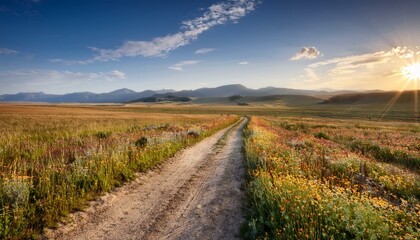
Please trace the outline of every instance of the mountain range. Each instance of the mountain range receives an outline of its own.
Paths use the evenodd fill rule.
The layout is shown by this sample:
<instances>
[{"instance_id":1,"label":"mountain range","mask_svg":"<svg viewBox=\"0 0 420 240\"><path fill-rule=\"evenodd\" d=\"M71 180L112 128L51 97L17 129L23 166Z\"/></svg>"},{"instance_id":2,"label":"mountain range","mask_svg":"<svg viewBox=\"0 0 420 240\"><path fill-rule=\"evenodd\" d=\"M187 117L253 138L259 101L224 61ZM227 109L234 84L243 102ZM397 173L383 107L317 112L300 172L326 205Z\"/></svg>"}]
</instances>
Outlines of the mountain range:
<instances>
[{"instance_id":1,"label":"mountain range","mask_svg":"<svg viewBox=\"0 0 420 240\"><path fill-rule=\"evenodd\" d=\"M60 95L54 94L48 94L41 92L34 92L0 95L0 101L37 102L60 103L123 103L135 101L139 99L157 96L161 96L167 94L178 97L204 98L213 97L226 97L234 95L249 96L285 95L308 95L312 96L317 95L330 96L347 93L351 93L353 91L342 91L306 90L283 88L269 87L257 89L251 89L239 84L232 84L211 88L201 88L194 90L188 90L176 91L169 89L165 89L156 91L152 90L147 90L140 92L138 92L125 88L106 93L79 92Z\"/></svg>"}]
</instances>

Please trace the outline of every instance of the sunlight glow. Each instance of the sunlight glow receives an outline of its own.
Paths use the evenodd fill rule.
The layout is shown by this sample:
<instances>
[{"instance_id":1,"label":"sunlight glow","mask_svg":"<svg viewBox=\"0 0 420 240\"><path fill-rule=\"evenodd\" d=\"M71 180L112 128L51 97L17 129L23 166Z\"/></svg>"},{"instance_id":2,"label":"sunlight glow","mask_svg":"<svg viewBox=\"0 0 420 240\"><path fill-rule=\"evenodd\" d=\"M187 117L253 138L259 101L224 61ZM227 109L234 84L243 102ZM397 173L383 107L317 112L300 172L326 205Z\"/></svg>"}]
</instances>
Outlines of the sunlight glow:
<instances>
[{"instance_id":1,"label":"sunlight glow","mask_svg":"<svg viewBox=\"0 0 420 240\"><path fill-rule=\"evenodd\" d=\"M408 79L413 81L417 81L420 80L420 63L415 63L401 69L401 71L402 75L406 77Z\"/></svg>"},{"instance_id":2,"label":"sunlight glow","mask_svg":"<svg viewBox=\"0 0 420 240\"><path fill-rule=\"evenodd\" d=\"M404 83L401 87L401 88L395 95L387 104L384 109L381 118L382 120L384 117L391 109L409 85L413 84L414 88L413 95L414 93L414 112L413 110L415 120L416 122L419 117L418 100L418 83L420 83L420 62L416 62L411 64L404 67L400 68L400 74L409 80Z\"/></svg>"}]
</instances>

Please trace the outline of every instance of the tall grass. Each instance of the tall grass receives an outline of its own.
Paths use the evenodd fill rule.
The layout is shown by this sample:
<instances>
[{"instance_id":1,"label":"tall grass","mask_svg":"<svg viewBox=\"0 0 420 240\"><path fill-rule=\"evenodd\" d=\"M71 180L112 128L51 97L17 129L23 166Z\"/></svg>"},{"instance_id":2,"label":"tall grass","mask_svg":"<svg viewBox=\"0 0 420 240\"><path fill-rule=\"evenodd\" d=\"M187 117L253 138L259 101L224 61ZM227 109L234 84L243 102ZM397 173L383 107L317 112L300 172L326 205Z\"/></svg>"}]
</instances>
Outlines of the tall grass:
<instances>
[{"instance_id":1,"label":"tall grass","mask_svg":"<svg viewBox=\"0 0 420 240\"><path fill-rule=\"evenodd\" d=\"M239 118L234 116L203 115L142 114L118 112L104 112L93 109L94 114L74 108L69 114L61 108L43 108L41 112L32 110L18 112L14 109L0 112L0 129L3 134L0 139L0 239L25 239L36 238L44 227L55 227L62 217L69 213L83 208L87 200L91 200L100 194L134 178L136 171L144 171L172 156L181 149L235 122ZM189 135L190 130L197 133L193 136Z\"/></svg>"},{"instance_id":2,"label":"tall grass","mask_svg":"<svg viewBox=\"0 0 420 240\"><path fill-rule=\"evenodd\" d=\"M364 155L370 155L379 160L384 162L393 163L399 164L415 171L420 172L420 156L412 156L407 153L403 151L397 150L393 151L388 147L382 147L369 141L353 140L355 141L348 142L347 144L350 149L354 151L358 151Z\"/></svg>"},{"instance_id":3,"label":"tall grass","mask_svg":"<svg viewBox=\"0 0 420 240\"><path fill-rule=\"evenodd\" d=\"M288 120L284 120L273 123L276 126L281 126L283 129L305 133L311 133L317 138L330 140L343 145L350 150L386 163L397 164L415 172L419 173L420 169L420 138L418 125L414 124L406 124L387 122L382 126L375 125L369 122L359 122L355 124L351 122L339 121L335 120L323 120L323 123L319 123L311 119L300 120L292 119L292 121Z\"/></svg>"}]
</instances>

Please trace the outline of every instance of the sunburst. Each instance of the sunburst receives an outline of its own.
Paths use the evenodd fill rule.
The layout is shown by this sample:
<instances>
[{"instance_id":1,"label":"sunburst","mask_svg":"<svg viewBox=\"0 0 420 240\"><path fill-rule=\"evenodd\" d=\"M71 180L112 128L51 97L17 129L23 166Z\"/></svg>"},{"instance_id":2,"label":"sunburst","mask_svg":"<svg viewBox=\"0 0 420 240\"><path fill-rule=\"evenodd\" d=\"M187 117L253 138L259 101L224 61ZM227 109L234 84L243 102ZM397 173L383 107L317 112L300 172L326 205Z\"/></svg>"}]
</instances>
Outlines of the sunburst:
<instances>
[{"instance_id":1,"label":"sunburst","mask_svg":"<svg viewBox=\"0 0 420 240\"><path fill-rule=\"evenodd\" d=\"M420 83L420 62L415 61L417 62L415 62L404 67L400 68L399 73L400 71L400 75L407 79L407 80L400 90L395 95L387 104L385 108L381 117L381 119L386 115L396 102L403 92L404 91L405 91L407 86L413 84L414 88L413 95L414 93L414 118L416 122L420 119L419 111L418 106L418 83Z\"/></svg>"},{"instance_id":2,"label":"sunburst","mask_svg":"<svg viewBox=\"0 0 420 240\"><path fill-rule=\"evenodd\" d=\"M417 81L420 80L420 63L416 63L412 64L402 68L401 71L402 75L409 80L413 81Z\"/></svg>"}]
</instances>

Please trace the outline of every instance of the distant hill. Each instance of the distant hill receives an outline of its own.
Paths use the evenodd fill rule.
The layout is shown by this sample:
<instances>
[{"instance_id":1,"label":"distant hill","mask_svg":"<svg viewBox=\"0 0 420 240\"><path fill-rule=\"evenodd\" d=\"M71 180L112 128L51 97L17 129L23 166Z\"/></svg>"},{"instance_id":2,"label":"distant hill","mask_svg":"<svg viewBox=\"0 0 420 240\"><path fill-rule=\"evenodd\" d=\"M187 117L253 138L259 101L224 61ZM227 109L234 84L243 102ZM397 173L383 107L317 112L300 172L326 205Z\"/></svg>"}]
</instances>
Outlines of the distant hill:
<instances>
[{"instance_id":1,"label":"distant hill","mask_svg":"<svg viewBox=\"0 0 420 240\"><path fill-rule=\"evenodd\" d=\"M306 90L283 88L269 87L257 89L251 89L244 86L240 84L233 84L231 85L226 85L214 88L202 88L194 90L186 90L170 93L177 96L196 97L200 98L215 97L227 97L232 95L253 96L283 95L332 95L344 93L341 91L337 92L333 92L310 90Z\"/></svg>"},{"instance_id":2,"label":"distant hill","mask_svg":"<svg viewBox=\"0 0 420 240\"><path fill-rule=\"evenodd\" d=\"M140 92L136 92L132 90L124 88L107 93L102 93L98 94L89 92L82 92L72 93L61 95L46 94L41 92L39 93L24 93L12 94L0 95L0 101L11 101L34 102L39 102L62 103L121 103L133 101L133 100L143 98L150 97L158 93L156 91L148 90Z\"/></svg>"},{"instance_id":3,"label":"distant hill","mask_svg":"<svg viewBox=\"0 0 420 240\"><path fill-rule=\"evenodd\" d=\"M160 94L170 93L177 92L175 90L171 89L163 89L159 90L154 90L155 93Z\"/></svg>"},{"instance_id":4,"label":"distant hill","mask_svg":"<svg viewBox=\"0 0 420 240\"><path fill-rule=\"evenodd\" d=\"M249 89L242 85L238 84L235 84L231 85L227 85L221 86L214 88L201 88L194 90L185 90L172 93L173 94L178 96L195 97L225 97L236 94L249 95L248 92L252 90L250 89Z\"/></svg>"},{"instance_id":5,"label":"distant hill","mask_svg":"<svg viewBox=\"0 0 420 240\"><path fill-rule=\"evenodd\" d=\"M211 88L201 88L194 90L189 90L175 91L171 89L154 90L147 90L139 92L124 88L107 93L78 92L61 95L50 94L46 94L42 92L32 93L24 93L0 95L0 101L11 101L34 102L67 103L125 103L151 97L160 98L166 98L169 94L174 97L203 98L223 98L235 95L248 96L248 97L285 95L326 96L330 96L349 92L347 91L340 91L330 92L326 91L304 90L284 88L269 87L257 89L251 89L239 84L232 84Z\"/></svg>"},{"instance_id":6,"label":"distant hill","mask_svg":"<svg viewBox=\"0 0 420 240\"><path fill-rule=\"evenodd\" d=\"M246 97L241 101L244 102L250 103L254 102L261 103L269 102L280 103L287 106L300 106L317 104L325 100L318 97L303 95L270 95L268 96Z\"/></svg>"},{"instance_id":7,"label":"distant hill","mask_svg":"<svg viewBox=\"0 0 420 240\"><path fill-rule=\"evenodd\" d=\"M14 101L33 102L43 102L48 101L48 100L59 96L60 95L46 94L42 92L33 92L31 93L24 93L10 94L0 95L0 101Z\"/></svg>"},{"instance_id":8,"label":"distant hill","mask_svg":"<svg viewBox=\"0 0 420 240\"><path fill-rule=\"evenodd\" d=\"M405 91L403 92L391 91L389 92L380 92L358 93L354 93L337 95L333 96L326 100L321 103L324 104L385 104L390 103L394 96L396 99L394 104L398 104L413 103L415 99L415 91ZM418 102L420 99L420 95L417 100ZM399 95L397 99L396 97L397 95Z\"/></svg>"},{"instance_id":9,"label":"distant hill","mask_svg":"<svg viewBox=\"0 0 420 240\"><path fill-rule=\"evenodd\" d=\"M191 99L187 97L181 97L175 96L168 94L170 95L166 95L158 97L158 95L156 95L149 97L138 99L130 102L166 102L164 101L171 102L187 102L191 101Z\"/></svg>"},{"instance_id":10,"label":"distant hill","mask_svg":"<svg viewBox=\"0 0 420 240\"><path fill-rule=\"evenodd\" d=\"M245 96L235 100L230 100L229 97L219 98L198 98L193 100L192 102L198 104L212 104L235 105L239 105L243 104L250 105L255 105L255 106L264 104L290 106L297 106L314 105L320 103L324 101L324 99L317 97L313 96L299 95L269 95L267 96Z\"/></svg>"}]
</instances>

